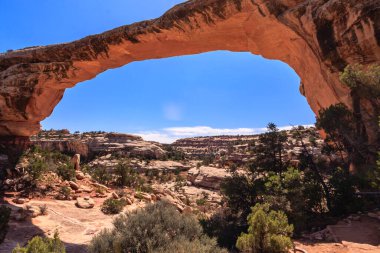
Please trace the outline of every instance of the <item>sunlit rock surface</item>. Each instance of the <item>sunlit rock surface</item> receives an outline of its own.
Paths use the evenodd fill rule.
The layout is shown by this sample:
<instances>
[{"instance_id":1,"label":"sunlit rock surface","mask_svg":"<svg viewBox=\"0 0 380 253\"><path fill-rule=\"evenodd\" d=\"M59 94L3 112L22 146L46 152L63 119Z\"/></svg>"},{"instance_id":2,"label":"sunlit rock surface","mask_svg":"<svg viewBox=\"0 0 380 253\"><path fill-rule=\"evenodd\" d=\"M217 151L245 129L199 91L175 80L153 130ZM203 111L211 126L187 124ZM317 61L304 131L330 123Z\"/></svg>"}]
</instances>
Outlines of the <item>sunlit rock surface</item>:
<instances>
[{"instance_id":1,"label":"sunlit rock surface","mask_svg":"<svg viewBox=\"0 0 380 253\"><path fill-rule=\"evenodd\" d=\"M300 90L316 114L320 109L339 102L351 106L350 91L339 82L339 73L347 64L360 63L365 65L378 62L380 58L380 2L376 0L192 0L176 6L159 18L120 27L102 34L87 37L70 43L22 49L0 55L0 136L31 136L39 131L41 121L51 114L54 108L61 99L66 88L74 87L77 83L93 78L100 73L109 69L119 67L134 61L200 53L217 50L244 51L260 55L269 59L278 59L290 65L302 79ZM363 101L362 115L365 121L369 140L373 143L377 141L376 134L378 127L373 104Z\"/></svg>"}]
</instances>

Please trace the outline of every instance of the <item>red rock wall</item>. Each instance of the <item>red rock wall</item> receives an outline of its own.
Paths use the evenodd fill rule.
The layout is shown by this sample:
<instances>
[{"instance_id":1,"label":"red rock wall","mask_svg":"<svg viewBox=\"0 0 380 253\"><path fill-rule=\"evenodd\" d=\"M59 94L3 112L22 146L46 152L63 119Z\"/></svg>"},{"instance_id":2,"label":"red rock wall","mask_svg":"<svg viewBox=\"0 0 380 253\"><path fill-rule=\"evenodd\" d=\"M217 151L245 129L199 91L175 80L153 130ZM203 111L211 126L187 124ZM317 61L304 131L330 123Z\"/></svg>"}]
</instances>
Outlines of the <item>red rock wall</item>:
<instances>
[{"instance_id":1,"label":"red rock wall","mask_svg":"<svg viewBox=\"0 0 380 253\"><path fill-rule=\"evenodd\" d=\"M0 136L29 136L39 131L41 121L50 115L63 96L65 89L74 86L78 83L95 77L100 73L109 69L119 67L134 61L200 53L217 50L243 51L286 62L298 73L302 80L300 90L316 114L320 109L336 103L341 102L351 107L350 91L339 82L339 73L348 64L357 63L366 64L379 63L380 55L380 0L374 0L192 0L176 6L158 19L136 23L69 43L49 46L24 49L0 55ZM369 138L372 143L376 142L378 129L375 109L371 106L366 106L363 113Z\"/></svg>"}]
</instances>

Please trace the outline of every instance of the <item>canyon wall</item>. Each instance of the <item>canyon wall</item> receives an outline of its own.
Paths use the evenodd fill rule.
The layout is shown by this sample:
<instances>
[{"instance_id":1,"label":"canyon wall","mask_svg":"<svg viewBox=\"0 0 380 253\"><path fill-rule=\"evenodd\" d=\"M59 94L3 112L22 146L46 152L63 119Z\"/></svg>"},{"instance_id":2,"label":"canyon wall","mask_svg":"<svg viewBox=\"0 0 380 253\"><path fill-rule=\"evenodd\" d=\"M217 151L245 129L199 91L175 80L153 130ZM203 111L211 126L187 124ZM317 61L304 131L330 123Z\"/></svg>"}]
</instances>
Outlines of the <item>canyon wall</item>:
<instances>
[{"instance_id":1,"label":"canyon wall","mask_svg":"<svg viewBox=\"0 0 380 253\"><path fill-rule=\"evenodd\" d=\"M219 50L247 52L267 58L280 60L290 65L301 78L300 92L305 96L313 111L317 113L322 108L341 102L352 108L350 91L339 82L339 74L347 64L359 63L366 65L380 62L380 0L192 0L176 6L159 18L117 28L101 34L90 36L74 42L40 47L33 47L0 54L0 135L4 140L11 136L27 137L37 133L40 129L40 122L51 114L54 108L62 98L64 91L80 82L91 79L103 71L122 66L131 62ZM376 143L378 129L375 110L372 103L366 103L362 112L370 142Z\"/></svg>"}]
</instances>

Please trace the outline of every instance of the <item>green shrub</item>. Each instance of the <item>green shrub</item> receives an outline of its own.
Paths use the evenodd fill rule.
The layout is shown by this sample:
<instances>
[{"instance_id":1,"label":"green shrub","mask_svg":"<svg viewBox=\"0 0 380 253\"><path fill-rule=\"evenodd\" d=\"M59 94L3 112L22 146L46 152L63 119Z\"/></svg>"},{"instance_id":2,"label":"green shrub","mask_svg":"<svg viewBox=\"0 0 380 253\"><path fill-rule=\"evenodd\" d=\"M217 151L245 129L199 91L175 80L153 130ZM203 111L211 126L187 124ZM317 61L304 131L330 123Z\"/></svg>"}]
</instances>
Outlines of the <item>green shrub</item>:
<instances>
[{"instance_id":1,"label":"green shrub","mask_svg":"<svg viewBox=\"0 0 380 253\"><path fill-rule=\"evenodd\" d=\"M59 238L57 231L54 235L54 238L50 239L51 238L44 238L37 236L30 240L26 246L24 247L17 246L15 249L13 249L12 253L64 253L66 252L64 244L63 244Z\"/></svg>"},{"instance_id":2,"label":"green shrub","mask_svg":"<svg viewBox=\"0 0 380 253\"><path fill-rule=\"evenodd\" d=\"M179 213L176 208L169 204L164 202L157 202L159 203L149 205L144 209L137 209L130 213L117 217L114 221L114 228L111 230L104 230L91 241L89 248L89 253L108 253L112 252L123 253L182 252L189 252L180 245L197 245L201 252L224 252L215 245L215 241L205 239L200 225L196 219L192 216ZM166 251L169 249L179 249L172 251Z\"/></svg>"},{"instance_id":3,"label":"green shrub","mask_svg":"<svg viewBox=\"0 0 380 253\"><path fill-rule=\"evenodd\" d=\"M137 172L132 168L128 165L130 164L123 162L125 163L119 163L115 170L115 173L117 177L117 179L116 181L119 186L123 186L134 187L138 185L139 181L139 176Z\"/></svg>"},{"instance_id":4,"label":"green shrub","mask_svg":"<svg viewBox=\"0 0 380 253\"><path fill-rule=\"evenodd\" d=\"M349 65L345 68L343 73L340 74L340 78L341 82L347 86L352 90L356 91L362 97L371 99L380 96L380 65L374 64L367 67L359 64Z\"/></svg>"},{"instance_id":5,"label":"green shrub","mask_svg":"<svg viewBox=\"0 0 380 253\"><path fill-rule=\"evenodd\" d=\"M206 203L206 199L205 198L201 198L196 200L196 204L199 206L204 206Z\"/></svg>"},{"instance_id":6,"label":"green shrub","mask_svg":"<svg viewBox=\"0 0 380 253\"><path fill-rule=\"evenodd\" d=\"M221 208L215 213L210 217L201 219L201 224L206 234L211 237L216 237L219 245L226 248L231 249L235 248L235 246L237 239L242 232L246 231L247 227L246 224L246 220L243 220L242 217L233 214L229 208Z\"/></svg>"},{"instance_id":7,"label":"green shrub","mask_svg":"<svg viewBox=\"0 0 380 253\"><path fill-rule=\"evenodd\" d=\"M41 215L47 215L48 213L48 208L46 204L42 204L44 205L39 205L38 207L40 211Z\"/></svg>"},{"instance_id":8,"label":"green shrub","mask_svg":"<svg viewBox=\"0 0 380 253\"><path fill-rule=\"evenodd\" d=\"M106 200L105 200L101 208L102 212L106 214L117 214L121 212L126 204L125 200L121 199L116 199L110 198Z\"/></svg>"},{"instance_id":9,"label":"green shrub","mask_svg":"<svg viewBox=\"0 0 380 253\"><path fill-rule=\"evenodd\" d=\"M48 168L47 163L41 158L33 158L30 162L30 164L28 168L27 167L27 171L33 180L36 180L40 178L44 172L46 172Z\"/></svg>"},{"instance_id":10,"label":"green shrub","mask_svg":"<svg viewBox=\"0 0 380 253\"><path fill-rule=\"evenodd\" d=\"M74 165L73 165L69 163L64 163L57 167L57 174L64 180L71 181L75 181L76 177L75 169Z\"/></svg>"},{"instance_id":11,"label":"green shrub","mask_svg":"<svg viewBox=\"0 0 380 253\"><path fill-rule=\"evenodd\" d=\"M274 211L269 209L269 204L256 204L252 209L251 213L248 217L249 228L248 229L248 233L242 233L238 239L236 245L237 248L243 252L276 253L287 253L293 246L290 236L291 238L293 231L293 226L288 224L288 220L285 214L281 211Z\"/></svg>"},{"instance_id":12,"label":"green shrub","mask_svg":"<svg viewBox=\"0 0 380 253\"><path fill-rule=\"evenodd\" d=\"M183 238L176 240L173 241L167 245L159 249L151 251L153 252L151 253L175 253L227 253L228 251L219 247L215 239L212 239L206 236L202 236L201 238L197 238L191 241L186 238Z\"/></svg>"},{"instance_id":13,"label":"green shrub","mask_svg":"<svg viewBox=\"0 0 380 253\"><path fill-rule=\"evenodd\" d=\"M337 167L339 168L335 168L329 180L329 182L331 189L332 214L338 216L343 214L347 214L359 211L364 206L360 199L356 196L356 192L355 185L356 177L347 173L344 169Z\"/></svg>"},{"instance_id":14,"label":"green shrub","mask_svg":"<svg viewBox=\"0 0 380 253\"><path fill-rule=\"evenodd\" d=\"M202 165L207 166L214 162L215 158L215 155L213 154L207 154L203 159L202 161Z\"/></svg>"},{"instance_id":15,"label":"green shrub","mask_svg":"<svg viewBox=\"0 0 380 253\"><path fill-rule=\"evenodd\" d=\"M59 191L59 193L63 195L65 199L69 199L71 194L71 188L66 186L62 186Z\"/></svg>"},{"instance_id":16,"label":"green shrub","mask_svg":"<svg viewBox=\"0 0 380 253\"><path fill-rule=\"evenodd\" d=\"M104 166L97 166L99 167L94 167L89 169L88 171L90 175L91 175L93 179L102 184L108 185L107 184L112 181L112 175L108 172L106 167Z\"/></svg>"},{"instance_id":17,"label":"green shrub","mask_svg":"<svg viewBox=\"0 0 380 253\"><path fill-rule=\"evenodd\" d=\"M6 235L8 228L8 223L10 218L11 210L11 209L5 206L0 206L0 243L2 243Z\"/></svg>"}]
</instances>

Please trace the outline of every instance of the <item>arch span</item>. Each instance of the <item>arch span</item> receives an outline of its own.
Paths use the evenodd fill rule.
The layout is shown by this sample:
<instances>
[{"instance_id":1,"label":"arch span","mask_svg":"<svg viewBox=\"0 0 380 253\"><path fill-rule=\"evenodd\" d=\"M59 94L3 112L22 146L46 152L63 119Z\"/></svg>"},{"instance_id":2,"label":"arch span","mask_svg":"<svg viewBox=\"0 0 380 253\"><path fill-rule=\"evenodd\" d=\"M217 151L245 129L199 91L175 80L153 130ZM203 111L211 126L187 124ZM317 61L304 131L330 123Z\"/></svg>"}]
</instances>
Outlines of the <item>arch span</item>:
<instances>
[{"instance_id":1,"label":"arch span","mask_svg":"<svg viewBox=\"0 0 380 253\"><path fill-rule=\"evenodd\" d=\"M120 67L131 62L149 59L192 54L217 50L243 51L261 55L266 58L284 61L292 67L301 78L300 90L316 114L320 109L336 103L341 102L351 107L349 90L339 83L339 73L347 64L354 63L368 64L380 61L380 0L196 0L192 0L176 6L157 19L137 23L120 27L104 33L87 37L70 43L41 47L35 47L18 50L0 55L0 136L29 136L39 131L41 121L50 115L63 96L65 89L87 80L108 69ZM369 137L375 142L377 127L374 108L367 104L363 113Z\"/></svg>"}]
</instances>

